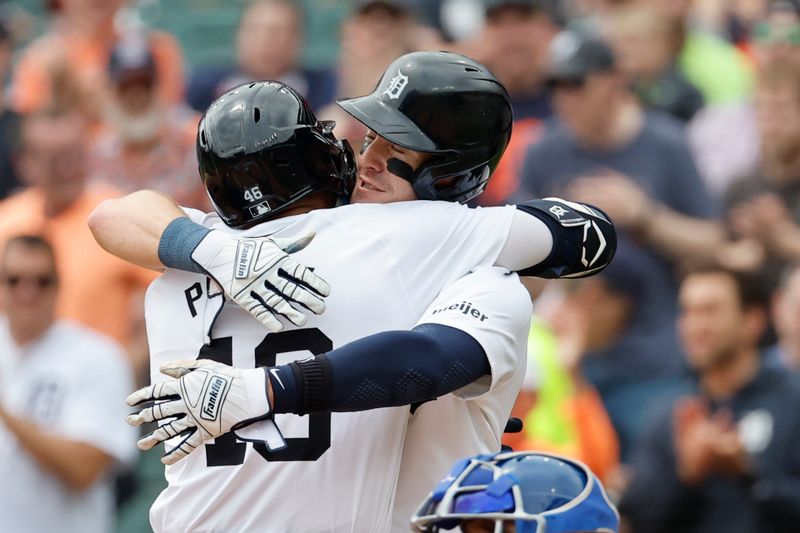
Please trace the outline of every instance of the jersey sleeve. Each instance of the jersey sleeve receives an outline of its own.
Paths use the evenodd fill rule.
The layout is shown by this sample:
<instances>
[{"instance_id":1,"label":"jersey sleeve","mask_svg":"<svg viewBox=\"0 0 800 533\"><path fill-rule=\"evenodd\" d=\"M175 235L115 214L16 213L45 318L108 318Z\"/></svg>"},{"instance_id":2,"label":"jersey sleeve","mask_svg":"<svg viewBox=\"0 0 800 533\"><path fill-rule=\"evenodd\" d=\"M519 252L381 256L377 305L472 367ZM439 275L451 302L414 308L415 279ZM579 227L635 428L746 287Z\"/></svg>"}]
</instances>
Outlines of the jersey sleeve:
<instances>
[{"instance_id":1,"label":"jersey sleeve","mask_svg":"<svg viewBox=\"0 0 800 533\"><path fill-rule=\"evenodd\" d=\"M530 297L517 275L498 267L477 268L442 291L421 317L417 324L440 324L461 330L473 337L483 347L491 368L491 376L486 376L452 393L462 399L474 399L504 384L520 371L524 371L526 359L527 335L530 323L532 308Z\"/></svg>"}]
</instances>

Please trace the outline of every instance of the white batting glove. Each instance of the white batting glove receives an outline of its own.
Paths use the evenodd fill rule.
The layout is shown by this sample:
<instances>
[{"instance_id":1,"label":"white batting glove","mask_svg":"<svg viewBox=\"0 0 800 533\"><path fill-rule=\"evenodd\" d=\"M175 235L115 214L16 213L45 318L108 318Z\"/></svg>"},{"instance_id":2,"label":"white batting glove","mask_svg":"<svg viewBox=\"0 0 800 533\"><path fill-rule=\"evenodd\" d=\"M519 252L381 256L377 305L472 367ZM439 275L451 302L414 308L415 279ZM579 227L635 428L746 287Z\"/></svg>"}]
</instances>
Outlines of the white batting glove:
<instances>
[{"instance_id":1,"label":"white batting glove","mask_svg":"<svg viewBox=\"0 0 800 533\"><path fill-rule=\"evenodd\" d=\"M125 418L128 423L135 426L151 422L166 422L154 431L140 439L137 443L139 450L148 450L158 444L180 435L184 437L177 446L167 451L161 459L162 463L169 465L174 464L205 442L231 431L268 418L272 410L267 395L265 368L241 369L210 360L185 360L171 362L161 367L159 371L176 379L142 388L126 398L129 406L138 406L149 401L155 404ZM275 423L270 419L262 440L270 450L277 450L287 446Z\"/></svg>"},{"instance_id":2,"label":"white batting glove","mask_svg":"<svg viewBox=\"0 0 800 533\"><path fill-rule=\"evenodd\" d=\"M284 239L264 237L243 237L212 230L203 239L191 254L192 259L199 265L219 284L226 295L258 320L272 332L282 331L283 325L276 316L283 316L297 326L305 325L306 317L299 309L306 309L318 315L325 311L324 297L329 296L330 290L328 283L287 255L301 250L312 241L314 234L298 239Z\"/></svg>"}]
</instances>

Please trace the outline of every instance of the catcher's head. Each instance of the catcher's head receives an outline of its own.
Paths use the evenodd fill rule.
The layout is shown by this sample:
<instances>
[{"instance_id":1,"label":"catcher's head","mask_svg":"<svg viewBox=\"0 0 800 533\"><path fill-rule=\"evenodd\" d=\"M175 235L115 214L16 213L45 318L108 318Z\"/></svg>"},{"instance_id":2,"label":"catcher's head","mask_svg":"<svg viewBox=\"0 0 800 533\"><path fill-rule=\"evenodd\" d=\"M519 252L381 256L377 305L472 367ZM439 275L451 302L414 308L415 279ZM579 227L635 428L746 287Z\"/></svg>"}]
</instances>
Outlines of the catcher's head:
<instances>
[{"instance_id":1,"label":"catcher's head","mask_svg":"<svg viewBox=\"0 0 800 533\"><path fill-rule=\"evenodd\" d=\"M433 533L461 526L462 531L496 533L617 533L619 522L618 513L608 499L600 483L586 466L576 461L550 454L529 452L512 452L478 456L459 461L422 504L412 519L413 526L421 533Z\"/></svg>"},{"instance_id":2,"label":"catcher's head","mask_svg":"<svg viewBox=\"0 0 800 533\"><path fill-rule=\"evenodd\" d=\"M325 192L345 196L352 190L355 173L353 153L346 141L339 141L332 135L333 122L319 122L303 97L292 88L280 82L263 81L245 84L228 91L211 104L198 125L197 150L200 175L215 209L228 226L245 228L272 218L312 193Z\"/></svg>"},{"instance_id":3,"label":"catcher's head","mask_svg":"<svg viewBox=\"0 0 800 533\"><path fill-rule=\"evenodd\" d=\"M384 202L410 199L443 200L466 202L483 192L509 141L512 127L512 110L508 94L502 85L486 67L467 57L450 52L414 52L400 57L388 67L376 89L366 96L338 101L341 107L370 129L359 157L359 175L353 197L354 201ZM406 184L393 181L393 177L402 178Z\"/></svg>"}]
</instances>

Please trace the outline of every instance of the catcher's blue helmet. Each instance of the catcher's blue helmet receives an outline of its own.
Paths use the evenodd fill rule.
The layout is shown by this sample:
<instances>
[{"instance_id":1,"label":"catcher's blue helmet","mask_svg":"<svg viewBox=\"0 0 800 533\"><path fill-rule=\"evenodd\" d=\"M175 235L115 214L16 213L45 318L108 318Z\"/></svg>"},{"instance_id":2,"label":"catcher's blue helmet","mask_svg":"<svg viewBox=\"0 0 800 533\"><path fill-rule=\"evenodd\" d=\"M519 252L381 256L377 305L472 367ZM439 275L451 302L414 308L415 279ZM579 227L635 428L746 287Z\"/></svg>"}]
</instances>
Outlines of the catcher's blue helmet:
<instances>
[{"instance_id":1,"label":"catcher's blue helmet","mask_svg":"<svg viewBox=\"0 0 800 533\"><path fill-rule=\"evenodd\" d=\"M501 533L504 521L514 522L517 533L576 533L580 532L617 533L619 526L619 514L608 498L601 484L588 468L580 462L550 454L534 452L503 452L492 455L481 455L459 461L422 504L411 519L416 531L430 533L452 529L468 519L496 520L495 533Z\"/></svg>"}]
</instances>

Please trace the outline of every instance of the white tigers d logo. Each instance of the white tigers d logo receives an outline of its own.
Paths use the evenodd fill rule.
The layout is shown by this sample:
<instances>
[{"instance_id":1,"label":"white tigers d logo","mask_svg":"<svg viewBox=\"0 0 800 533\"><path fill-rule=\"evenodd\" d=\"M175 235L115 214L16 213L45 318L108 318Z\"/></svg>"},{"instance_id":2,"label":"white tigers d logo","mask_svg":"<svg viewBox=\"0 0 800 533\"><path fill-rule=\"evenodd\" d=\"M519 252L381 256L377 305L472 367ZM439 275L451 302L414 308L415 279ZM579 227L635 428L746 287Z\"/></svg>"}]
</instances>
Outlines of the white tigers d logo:
<instances>
[{"instance_id":1,"label":"white tigers d logo","mask_svg":"<svg viewBox=\"0 0 800 533\"><path fill-rule=\"evenodd\" d=\"M383 94L388 95L390 99L398 99L406 87L408 83L408 77L402 74L402 72L398 70L398 74L391 80L388 87Z\"/></svg>"}]
</instances>

